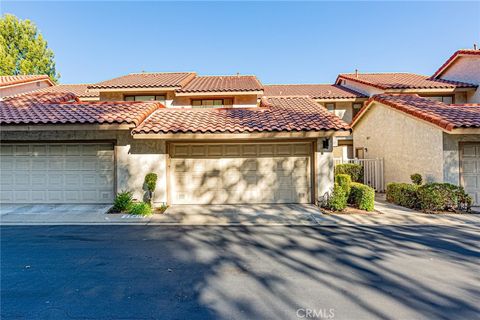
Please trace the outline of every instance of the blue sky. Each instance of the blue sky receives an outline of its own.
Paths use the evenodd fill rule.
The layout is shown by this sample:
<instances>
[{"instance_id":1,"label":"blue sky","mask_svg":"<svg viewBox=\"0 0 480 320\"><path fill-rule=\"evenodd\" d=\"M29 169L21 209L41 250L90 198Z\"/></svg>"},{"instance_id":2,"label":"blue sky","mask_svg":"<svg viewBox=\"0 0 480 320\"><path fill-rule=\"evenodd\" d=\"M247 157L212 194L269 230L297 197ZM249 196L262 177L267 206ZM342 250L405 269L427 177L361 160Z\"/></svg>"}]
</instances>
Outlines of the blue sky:
<instances>
[{"instance_id":1,"label":"blue sky","mask_svg":"<svg viewBox=\"0 0 480 320\"><path fill-rule=\"evenodd\" d=\"M362 72L404 71L431 74L458 48L470 48L475 43L480 43L480 2L243 2L10 2L2 1L1 13L13 13L23 19L30 19L36 23L56 55L57 70L61 73L61 83L79 83L96 82L131 72L152 71L196 71L200 74L255 74L265 83L331 83L339 72L353 72L356 67Z\"/></svg>"}]
</instances>

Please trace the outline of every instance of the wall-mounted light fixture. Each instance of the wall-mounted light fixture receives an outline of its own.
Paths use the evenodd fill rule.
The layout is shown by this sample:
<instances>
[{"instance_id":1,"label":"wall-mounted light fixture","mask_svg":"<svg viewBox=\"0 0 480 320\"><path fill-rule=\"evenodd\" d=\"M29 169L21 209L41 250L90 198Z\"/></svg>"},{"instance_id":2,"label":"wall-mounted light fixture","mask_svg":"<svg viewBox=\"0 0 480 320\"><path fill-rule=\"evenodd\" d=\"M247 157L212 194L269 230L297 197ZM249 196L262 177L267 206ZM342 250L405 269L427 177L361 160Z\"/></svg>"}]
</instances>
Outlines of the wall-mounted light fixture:
<instances>
[{"instance_id":1,"label":"wall-mounted light fixture","mask_svg":"<svg viewBox=\"0 0 480 320\"><path fill-rule=\"evenodd\" d=\"M330 141L330 139L328 138L324 138L323 141L323 149L329 149Z\"/></svg>"}]
</instances>

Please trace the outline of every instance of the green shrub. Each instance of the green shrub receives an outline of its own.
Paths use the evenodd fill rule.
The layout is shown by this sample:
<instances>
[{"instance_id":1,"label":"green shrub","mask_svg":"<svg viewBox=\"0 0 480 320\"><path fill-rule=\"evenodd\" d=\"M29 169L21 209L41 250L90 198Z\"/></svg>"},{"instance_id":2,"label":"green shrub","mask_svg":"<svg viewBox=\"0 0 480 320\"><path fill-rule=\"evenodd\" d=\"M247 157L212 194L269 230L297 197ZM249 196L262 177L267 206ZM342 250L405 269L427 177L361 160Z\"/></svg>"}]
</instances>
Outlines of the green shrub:
<instances>
[{"instance_id":1,"label":"green shrub","mask_svg":"<svg viewBox=\"0 0 480 320\"><path fill-rule=\"evenodd\" d=\"M465 192L463 188L458 186L447 183L429 183L418 188L418 196L420 208L425 211L455 211L459 209L463 209L469 211L473 201L471 197L467 194Z\"/></svg>"},{"instance_id":2,"label":"green shrub","mask_svg":"<svg viewBox=\"0 0 480 320\"><path fill-rule=\"evenodd\" d=\"M411 175L410 178L413 184L417 185L421 185L423 181L421 174L417 173L415 173Z\"/></svg>"},{"instance_id":3,"label":"green shrub","mask_svg":"<svg viewBox=\"0 0 480 320\"><path fill-rule=\"evenodd\" d=\"M419 186L415 184L401 183L387 183L386 197L387 201L402 206L413 209L419 207L419 204L417 192Z\"/></svg>"},{"instance_id":4,"label":"green shrub","mask_svg":"<svg viewBox=\"0 0 480 320\"><path fill-rule=\"evenodd\" d=\"M350 175L352 181L354 182L358 182L362 183L363 181L363 166L362 166L358 164L346 163L348 164L340 164L335 166L335 175L343 174L347 174Z\"/></svg>"},{"instance_id":5,"label":"green shrub","mask_svg":"<svg viewBox=\"0 0 480 320\"><path fill-rule=\"evenodd\" d=\"M139 202L131 205L129 209L129 213L133 215L138 215L147 216L152 214L152 209L150 205L150 204L143 202Z\"/></svg>"},{"instance_id":6,"label":"green shrub","mask_svg":"<svg viewBox=\"0 0 480 320\"><path fill-rule=\"evenodd\" d=\"M115 198L112 210L114 212L123 212L128 210L132 203L132 192L127 191L123 191L119 193L118 193Z\"/></svg>"},{"instance_id":7,"label":"green shrub","mask_svg":"<svg viewBox=\"0 0 480 320\"><path fill-rule=\"evenodd\" d=\"M339 186L343 188L346 194L347 199L349 195L350 194L351 184L352 183L350 175L346 174L339 174L335 176L335 181Z\"/></svg>"},{"instance_id":8,"label":"green shrub","mask_svg":"<svg viewBox=\"0 0 480 320\"><path fill-rule=\"evenodd\" d=\"M351 187L350 195L348 201L355 206L362 210L370 211L374 211L374 203L375 193L374 189L366 185L360 183L352 182Z\"/></svg>"},{"instance_id":9,"label":"green shrub","mask_svg":"<svg viewBox=\"0 0 480 320\"><path fill-rule=\"evenodd\" d=\"M347 205L347 195L345 192L344 188L342 187L337 183L336 184L335 182L333 191L327 202L327 208L333 211L341 211L345 209Z\"/></svg>"},{"instance_id":10,"label":"green shrub","mask_svg":"<svg viewBox=\"0 0 480 320\"><path fill-rule=\"evenodd\" d=\"M145 177L145 178L144 182L147 189L149 191L153 193L155 191L156 187L157 178L158 178L156 173L148 173Z\"/></svg>"}]
</instances>

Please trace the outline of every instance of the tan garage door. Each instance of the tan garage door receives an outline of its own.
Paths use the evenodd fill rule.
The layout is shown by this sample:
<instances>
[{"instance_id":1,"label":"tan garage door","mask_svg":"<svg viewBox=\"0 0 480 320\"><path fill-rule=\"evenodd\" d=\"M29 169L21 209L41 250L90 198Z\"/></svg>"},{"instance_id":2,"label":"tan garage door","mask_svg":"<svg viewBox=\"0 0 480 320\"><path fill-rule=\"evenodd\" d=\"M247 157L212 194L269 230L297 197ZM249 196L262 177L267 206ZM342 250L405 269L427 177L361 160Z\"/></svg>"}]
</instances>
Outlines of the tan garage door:
<instances>
[{"instance_id":1,"label":"tan garage door","mask_svg":"<svg viewBox=\"0 0 480 320\"><path fill-rule=\"evenodd\" d=\"M473 197L474 205L479 206L480 204L480 144L462 144L460 148L461 156L461 183L467 193Z\"/></svg>"},{"instance_id":2,"label":"tan garage door","mask_svg":"<svg viewBox=\"0 0 480 320\"><path fill-rule=\"evenodd\" d=\"M172 204L208 204L273 203L311 203L311 143L257 144L172 144L170 148L170 196Z\"/></svg>"},{"instance_id":3,"label":"tan garage door","mask_svg":"<svg viewBox=\"0 0 480 320\"><path fill-rule=\"evenodd\" d=\"M75 144L2 144L0 156L1 166L1 187L0 194L2 203L111 203L113 199L114 185L114 153L112 144Z\"/></svg>"}]
</instances>

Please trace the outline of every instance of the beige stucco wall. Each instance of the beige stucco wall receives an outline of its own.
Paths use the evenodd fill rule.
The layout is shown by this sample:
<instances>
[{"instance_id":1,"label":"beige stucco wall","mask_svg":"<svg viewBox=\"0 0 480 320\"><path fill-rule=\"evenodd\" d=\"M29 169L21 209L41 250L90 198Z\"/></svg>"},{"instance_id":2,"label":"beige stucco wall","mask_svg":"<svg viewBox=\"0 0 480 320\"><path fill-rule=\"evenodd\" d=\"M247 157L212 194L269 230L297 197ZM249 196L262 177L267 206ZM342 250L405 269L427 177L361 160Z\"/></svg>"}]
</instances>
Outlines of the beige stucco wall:
<instances>
[{"instance_id":1,"label":"beige stucco wall","mask_svg":"<svg viewBox=\"0 0 480 320\"><path fill-rule=\"evenodd\" d=\"M37 90L48 87L50 86L49 82L45 80L41 81L40 81L25 83L20 84L9 87L0 88L0 98L3 97L32 91Z\"/></svg>"},{"instance_id":2,"label":"beige stucco wall","mask_svg":"<svg viewBox=\"0 0 480 320\"><path fill-rule=\"evenodd\" d=\"M440 78L444 79L457 81L461 81L474 84L480 84L480 56L462 56L455 61L452 65L441 74ZM478 87L475 92L468 95L468 103L480 103L480 90Z\"/></svg>"},{"instance_id":3,"label":"beige stucco wall","mask_svg":"<svg viewBox=\"0 0 480 320\"><path fill-rule=\"evenodd\" d=\"M375 103L353 129L354 148L367 148L364 158L384 158L385 183L394 182L410 182L410 174L415 173L421 173L426 181L443 181L443 138L442 131L434 126L415 119L410 116L379 103Z\"/></svg>"},{"instance_id":4,"label":"beige stucco wall","mask_svg":"<svg viewBox=\"0 0 480 320\"><path fill-rule=\"evenodd\" d=\"M150 172L154 172L158 174L157 188L154 194L154 203L167 202L166 193L166 172L167 156L165 152L165 142L158 140L133 140L128 130L124 131L88 131L72 130L70 131L35 131L25 132L1 131L1 141L19 141L52 142L59 141L66 142L83 141L94 142L95 140L115 142L116 180L116 192L128 190L133 192L136 199L142 200L144 195L143 184L145 175Z\"/></svg>"},{"instance_id":5,"label":"beige stucco wall","mask_svg":"<svg viewBox=\"0 0 480 320\"><path fill-rule=\"evenodd\" d=\"M352 121L353 109L352 105L354 104L351 102L337 102L333 100L328 102L322 101L323 102L318 102L319 104L325 107L325 104L330 103L335 103L335 109L334 114L346 122L349 123Z\"/></svg>"},{"instance_id":6,"label":"beige stucco wall","mask_svg":"<svg viewBox=\"0 0 480 320\"><path fill-rule=\"evenodd\" d=\"M459 144L462 142L480 142L480 135L475 134L463 135L456 135L445 133L443 133L443 149L444 171L444 181L450 183L454 184L459 185L460 181L460 172L459 170L460 166L459 162L460 158L459 151Z\"/></svg>"}]
</instances>

